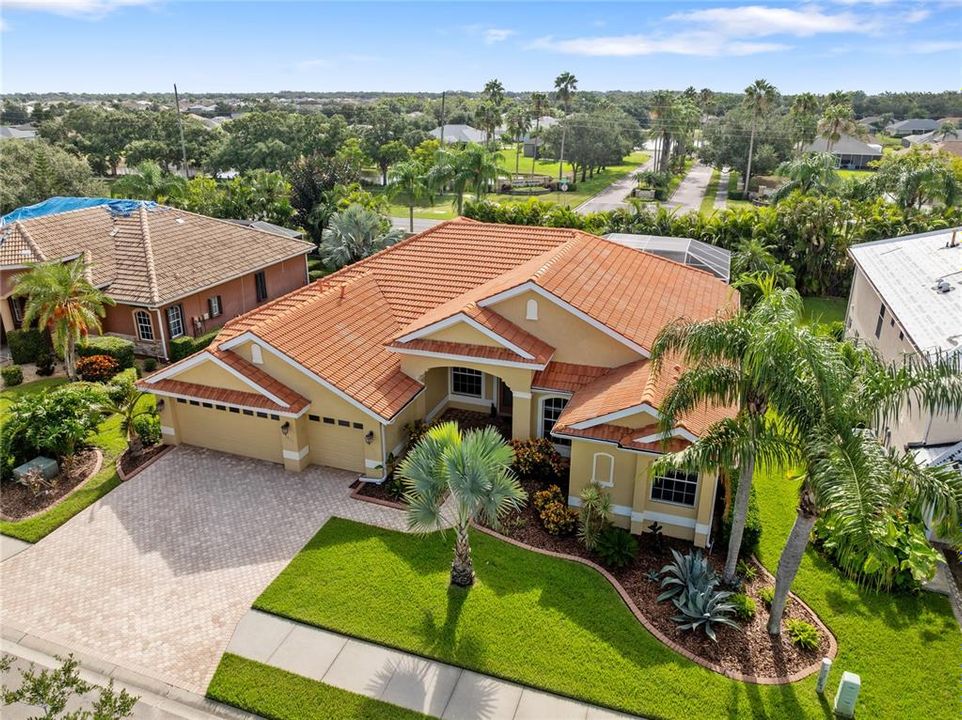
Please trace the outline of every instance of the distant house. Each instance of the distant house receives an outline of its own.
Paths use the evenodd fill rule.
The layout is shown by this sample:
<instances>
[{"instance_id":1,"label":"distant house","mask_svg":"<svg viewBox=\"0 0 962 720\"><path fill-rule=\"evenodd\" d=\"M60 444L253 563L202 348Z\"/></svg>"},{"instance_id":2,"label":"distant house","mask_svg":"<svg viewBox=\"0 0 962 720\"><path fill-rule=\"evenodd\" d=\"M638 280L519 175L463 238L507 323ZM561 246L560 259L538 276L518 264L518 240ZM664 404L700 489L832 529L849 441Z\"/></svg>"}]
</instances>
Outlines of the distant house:
<instances>
[{"instance_id":1,"label":"distant house","mask_svg":"<svg viewBox=\"0 0 962 720\"><path fill-rule=\"evenodd\" d=\"M848 135L842 135L839 140L832 144L831 151L828 147L828 141L823 138L819 138L805 147L805 151L821 153L830 152L836 159L836 166L845 169L865 169L869 162L880 159L882 155L882 149L880 145L874 144L869 144Z\"/></svg>"},{"instance_id":2,"label":"distant house","mask_svg":"<svg viewBox=\"0 0 962 720\"><path fill-rule=\"evenodd\" d=\"M28 140L35 140L37 136L37 131L33 128L29 126L2 126L0 129L0 141L5 140L17 139Z\"/></svg>"},{"instance_id":3,"label":"distant house","mask_svg":"<svg viewBox=\"0 0 962 720\"><path fill-rule=\"evenodd\" d=\"M479 144L484 143L486 139L484 132L466 124L447 124L442 127L438 127L428 132L432 137L439 140L443 137L444 144L463 144L472 143Z\"/></svg>"},{"instance_id":4,"label":"distant house","mask_svg":"<svg viewBox=\"0 0 962 720\"><path fill-rule=\"evenodd\" d=\"M857 121L859 125L861 125L867 129L873 131L879 129L884 121L881 116L866 116Z\"/></svg>"},{"instance_id":5,"label":"distant house","mask_svg":"<svg viewBox=\"0 0 962 720\"><path fill-rule=\"evenodd\" d=\"M885 128L886 132L894 137L901 137L929 132L935 130L939 127L939 122L931 119L914 118L891 123Z\"/></svg>"}]
</instances>

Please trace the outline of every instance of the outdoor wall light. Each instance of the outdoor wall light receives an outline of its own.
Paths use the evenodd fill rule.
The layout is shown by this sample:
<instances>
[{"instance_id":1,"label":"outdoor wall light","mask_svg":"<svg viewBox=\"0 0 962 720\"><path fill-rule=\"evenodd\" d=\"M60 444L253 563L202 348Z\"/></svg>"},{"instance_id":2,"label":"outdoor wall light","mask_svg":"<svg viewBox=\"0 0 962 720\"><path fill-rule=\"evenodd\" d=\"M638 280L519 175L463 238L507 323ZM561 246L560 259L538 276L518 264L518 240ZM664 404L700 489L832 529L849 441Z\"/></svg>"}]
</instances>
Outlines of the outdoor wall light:
<instances>
[{"instance_id":1,"label":"outdoor wall light","mask_svg":"<svg viewBox=\"0 0 962 720\"><path fill-rule=\"evenodd\" d=\"M285 421L280 428L282 433L286 436L289 433L290 429L290 423L289 421Z\"/></svg>"},{"instance_id":2,"label":"outdoor wall light","mask_svg":"<svg viewBox=\"0 0 962 720\"><path fill-rule=\"evenodd\" d=\"M161 413L164 409L166 404L164 399L159 399L156 403L156 410Z\"/></svg>"},{"instance_id":3,"label":"outdoor wall light","mask_svg":"<svg viewBox=\"0 0 962 720\"><path fill-rule=\"evenodd\" d=\"M374 440L374 432L372 431L368 431L364 437L365 442L368 444L372 444Z\"/></svg>"}]
</instances>

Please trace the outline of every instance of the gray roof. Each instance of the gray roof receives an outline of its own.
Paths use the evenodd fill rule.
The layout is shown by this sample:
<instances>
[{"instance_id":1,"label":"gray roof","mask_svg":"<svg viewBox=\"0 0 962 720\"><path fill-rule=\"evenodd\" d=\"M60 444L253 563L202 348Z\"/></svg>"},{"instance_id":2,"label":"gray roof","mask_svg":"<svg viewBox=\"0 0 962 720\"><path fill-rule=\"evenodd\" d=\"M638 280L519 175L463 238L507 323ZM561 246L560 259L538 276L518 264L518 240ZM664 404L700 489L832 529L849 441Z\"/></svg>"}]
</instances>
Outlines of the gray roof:
<instances>
[{"instance_id":1,"label":"gray roof","mask_svg":"<svg viewBox=\"0 0 962 720\"><path fill-rule=\"evenodd\" d=\"M471 126L464 124L447 124L443 126L444 130L444 143L482 143L486 140L483 132ZM429 132L431 136L437 139L441 139L441 127L437 127Z\"/></svg>"},{"instance_id":2,"label":"gray roof","mask_svg":"<svg viewBox=\"0 0 962 720\"><path fill-rule=\"evenodd\" d=\"M302 231L295 230L264 221L256 220L228 219L229 222L246 227L253 228L294 239L300 239L303 235Z\"/></svg>"},{"instance_id":3,"label":"gray roof","mask_svg":"<svg viewBox=\"0 0 962 720\"><path fill-rule=\"evenodd\" d=\"M869 144L848 135L842 135L839 140L833 143L831 151L832 155L852 155L875 156L881 157L882 153L881 146ZM828 141L823 138L819 138L805 147L805 152L828 152Z\"/></svg>"},{"instance_id":4,"label":"gray roof","mask_svg":"<svg viewBox=\"0 0 962 720\"><path fill-rule=\"evenodd\" d=\"M936 120L921 118L913 118L892 123L885 128L890 132L917 133L930 131L938 128L938 123Z\"/></svg>"},{"instance_id":5,"label":"gray roof","mask_svg":"<svg viewBox=\"0 0 962 720\"><path fill-rule=\"evenodd\" d=\"M723 280L727 283L730 278L731 251L689 238L623 233L612 233L604 236L608 240L642 251L654 254L710 273Z\"/></svg>"},{"instance_id":6,"label":"gray roof","mask_svg":"<svg viewBox=\"0 0 962 720\"><path fill-rule=\"evenodd\" d=\"M24 129L7 126L2 126L0 129L0 140L16 139L34 140L37 136L37 132L33 129Z\"/></svg>"},{"instance_id":7,"label":"gray roof","mask_svg":"<svg viewBox=\"0 0 962 720\"><path fill-rule=\"evenodd\" d=\"M917 350L925 354L939 350L953 354L962 352L962 227L853 245L849 252L854 261L865 274ZM947 292L939 292L936 285L941 278L950 286ZM954 235L957 241L955 247L948 247Z\"/></svg>"},{"instance_id":8,"label":"gray roof","mask_svg":"<svg viewBox=\"0 0 962 720\"><path fill-rule=\"evenodd\" d=\"M962 441L952 444L947 444L926 446L922 446L914 449L914 453L917 460L925 465L938 466L948 466L956 469L962 474Z\"/></svg>"}]
</instances>

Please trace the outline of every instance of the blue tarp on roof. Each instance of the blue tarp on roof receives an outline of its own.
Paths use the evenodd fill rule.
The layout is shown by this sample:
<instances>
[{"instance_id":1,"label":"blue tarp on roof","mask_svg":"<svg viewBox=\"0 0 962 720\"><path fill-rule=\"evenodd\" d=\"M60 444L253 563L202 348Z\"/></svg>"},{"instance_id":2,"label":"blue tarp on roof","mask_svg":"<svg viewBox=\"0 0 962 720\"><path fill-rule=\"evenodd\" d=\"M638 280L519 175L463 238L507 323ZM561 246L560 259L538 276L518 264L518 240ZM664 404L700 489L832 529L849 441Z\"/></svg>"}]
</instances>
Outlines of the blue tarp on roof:
<instances>
[{"instance_id":1,"label":"blue tarp on roof","mask_svg":"<svg viewBox=\"0 0 962 720\"><path fill-rule=\"evenodd\" d=\"M94 207L105 206L111 213L124 216L128 216L142 206L151 209L157 207L157 203L150 201L123 199L74 197L52 197L44 201L33 205L19 208L0 218L0 227L17 221L28 220L45 216Z\"/></svg>"}]
</instances>

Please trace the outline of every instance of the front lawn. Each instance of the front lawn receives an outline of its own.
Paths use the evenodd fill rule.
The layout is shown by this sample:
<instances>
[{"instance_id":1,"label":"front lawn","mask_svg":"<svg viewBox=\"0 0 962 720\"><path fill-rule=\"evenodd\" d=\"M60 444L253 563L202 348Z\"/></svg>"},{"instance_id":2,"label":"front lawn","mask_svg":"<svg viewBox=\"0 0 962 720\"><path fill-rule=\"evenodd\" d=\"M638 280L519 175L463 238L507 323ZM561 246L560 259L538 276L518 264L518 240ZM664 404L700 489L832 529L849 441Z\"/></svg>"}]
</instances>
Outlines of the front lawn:
<instances>
[{"instance_id":1,"label":"front lawn","mask_svg":"<svg viewBox=\"0 0 962 720\"><path fill-rule=\"evenodd\" d=\"M33 543L38 541L119 485L121 481L115 470L115 461L123 453L127 446L125 434L120 431L120 416L113 416L106 419L90 439L90 443L100 448L104 456L102 468L96 475L54 506L35 516L17 521L0 520L0 533ZM15 398L26 393L43 392L56 385L66 382L64 378L40 380L0 391L0 421ZM144 402L154 403L153 397L149 397Z\"/></svg>"},{"instance_id":2,"label":"front lawn","mask_svg":"<svg viewBox=\"0 0 962 720\"><path fill-rule=\"evenodd\" d=\"M720 172L717 168L713 168L711 177L704 196L700 205L699 211L703 215L711 215L715 210L714 206L720 182Z\"/></svg>"},{"instance_id":3,"label":"front lawn","mask_svg":"<svg viewBox=\"0 0 962 720\"><path fill-rule=\"evenodd\" d=\"M804 297L803 302L803 316L802 320L803 324L840 322L844 320L848 302L846 298L832 297Z\"/></svg>"}]
</instances>

